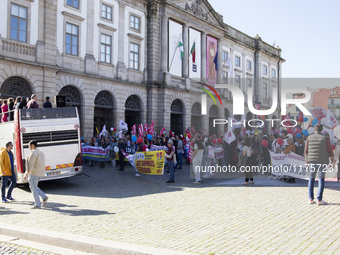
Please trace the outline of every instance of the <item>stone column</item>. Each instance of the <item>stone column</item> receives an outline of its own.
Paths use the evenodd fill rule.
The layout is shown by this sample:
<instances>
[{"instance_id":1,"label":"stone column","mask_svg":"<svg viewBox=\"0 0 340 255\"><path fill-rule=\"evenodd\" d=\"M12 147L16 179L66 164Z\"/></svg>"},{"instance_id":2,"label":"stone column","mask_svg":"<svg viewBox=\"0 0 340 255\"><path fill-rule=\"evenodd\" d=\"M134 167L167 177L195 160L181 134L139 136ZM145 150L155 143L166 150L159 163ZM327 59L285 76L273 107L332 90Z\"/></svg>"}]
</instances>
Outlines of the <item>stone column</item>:
<instances>
[{"instance_id":1,"label":"stone column","mask_svg":"<svg viewBox=\"0 0 340 255\"><path fill-rule=\"evenodd\" d=\"M207 54L206 50L207 48L206 44L207 42L206 33L204 32L202 32L201 37L201 78L202 82L206 82L207 75L206 72Z\"/></svg>"},{"instance_id":2,"label":"stone column","mask_svg":"<svg viewBox=\"0 0 340 255\"><path fill-rule=\"evenodd\" d=\"M36 47L36 61L39 63L44 63L44 53L45 49L44 44L44 26L45 22L44 17L45 17L44 12L45 7L44 6L44 0L40 0L39 3L38 22L38 39Z\"/></svg>"},{"instance_id":3,"label":"stone column","mask_svg":"<svg viewBox=\"0 0 340 255\"><path fill-rule=\"evenodd\" d=\"M56 53L57 45L56 47L57 37L57 4L54 3L54 1L39 1L39 9L43 8L43 14L40 9L37 17L40 19L39 22L38 29L43 31L43 35L40 31L38 34L37 52L36 54L37 58L37 62L44 63L49 65L56 66ZM58 36L63 36L62 34Z\"/></svg>"},{"instance_id":4,"label":"stone column","mask_svg":"<svg viewBox=\"0 0 340 255\"><path fill-rule=\"evenodd\" d=\"M182 61L182 76L185 77L185 88L189 90L190 90L191 83L189 77L189 50L190 52L189 45L189 29L187 24L184 24L183 29L183 39L184 55Z\"/></svg>"},{"instance_id":5,"label":"stone column","mask_svg":"<svg viewBox=\"0 0 340 255\"><path fill-rule=\"evenodd\" d=\"M96 66L96 62L93 53L93 41L95 37L94 32L94 0L88 0L87 3L87 16L86 25L87 33L86 46L85 63L84 67L85 69L85 73L90 73L95 74L97 73Z\"/></svg>"},{"instance_id":6,"label":"stone column","mask_svg":"<svg viewBox=\"0 0 340 255\"><path fill-rule=\"evenodd\" d=\"M242 53L242 67L241 82L240 80L241 84L241 87L243 92L246 93L246 80L245 82L246 78L246 60L245 55L246 54Z\"/></svg>"},{"instance_id":7,"label":"stone column","mask_svg":"<svg viewBox=\"0 0 340 255\"><path fill-rule=\"evenodd\" d=\"M161 16L161 65L161 70L159 74L159 82L162 84L166 84L170 85L171 81L171 77L168 71L168 19L167 15L163 12Z\"/></svg>"},{"instance_id":8,"label":"stone column","mask_svg":"<svg viewBox=\"0 0 340 255\"><path fill-rule=\"evenodd\" d=\"M126 66L124 58L124 52L129 49L129 46L127 41L125 41L125 8L125 4L121 2L119 2L119 13L118 36L119 40L118 41L118 49L119 49L118 53L117 74L117 78L120 79L125 80L126 78Z\"/></svg>"},{"instance_id":9,"label":"stone column","mask_svg":"<svg viewBox=\"0 0 340 255\"><path fill-rule=\"evenodd\" d=\"M183 37L183 41L184 55L182 61L182 76L186 78L189 77L189 70L188 65L189 67L188 59L189 61L188 52L189 54L188 50L189 40L189 35L188 26L189 25L185 24L183 26L183 32L182 30Z\"/></svg>"}]
</instances>

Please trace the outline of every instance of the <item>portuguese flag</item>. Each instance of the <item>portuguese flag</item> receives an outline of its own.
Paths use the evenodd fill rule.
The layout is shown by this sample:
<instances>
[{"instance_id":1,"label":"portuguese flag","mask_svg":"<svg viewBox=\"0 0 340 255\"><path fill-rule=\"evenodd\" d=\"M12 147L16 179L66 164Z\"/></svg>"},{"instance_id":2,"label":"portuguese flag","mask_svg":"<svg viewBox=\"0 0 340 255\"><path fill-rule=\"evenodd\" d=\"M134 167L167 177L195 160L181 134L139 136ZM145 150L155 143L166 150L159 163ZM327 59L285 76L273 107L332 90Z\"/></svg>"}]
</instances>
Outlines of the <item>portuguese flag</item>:
<instances>
[{"instance_id":1,"label":"portuguese flag","mask_svg":"<svg viewBox=\"0 0 340 255\"><path fill-rule=\"evenodd\" d=\"M193 44L190 52L192 56L192 62L195 63L196 51L196 49L195 40Z\"/></svg>"}]
</instances>

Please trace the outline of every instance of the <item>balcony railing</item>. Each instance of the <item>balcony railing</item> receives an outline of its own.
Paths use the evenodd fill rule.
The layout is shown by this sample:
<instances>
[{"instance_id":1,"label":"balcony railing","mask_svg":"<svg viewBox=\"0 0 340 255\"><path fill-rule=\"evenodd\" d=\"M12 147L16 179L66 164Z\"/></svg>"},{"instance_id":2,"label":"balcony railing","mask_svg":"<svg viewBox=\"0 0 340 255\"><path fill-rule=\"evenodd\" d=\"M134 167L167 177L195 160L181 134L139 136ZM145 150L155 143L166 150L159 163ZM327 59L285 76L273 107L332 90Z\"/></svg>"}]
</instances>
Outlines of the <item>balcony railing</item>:
<instances>
[{"instance_id":1,"label":"balcony railing","mask_svg":"<svg viewBox=\"0 0 340 255\"><path fill-rule=\"evenodd\" d=\"M0 37L0 55L4 55L4 56L22 59L24 60L35 61L36 53L36 46L20 42L9 40L4 39Z\"/></svg>"}]
</instances>

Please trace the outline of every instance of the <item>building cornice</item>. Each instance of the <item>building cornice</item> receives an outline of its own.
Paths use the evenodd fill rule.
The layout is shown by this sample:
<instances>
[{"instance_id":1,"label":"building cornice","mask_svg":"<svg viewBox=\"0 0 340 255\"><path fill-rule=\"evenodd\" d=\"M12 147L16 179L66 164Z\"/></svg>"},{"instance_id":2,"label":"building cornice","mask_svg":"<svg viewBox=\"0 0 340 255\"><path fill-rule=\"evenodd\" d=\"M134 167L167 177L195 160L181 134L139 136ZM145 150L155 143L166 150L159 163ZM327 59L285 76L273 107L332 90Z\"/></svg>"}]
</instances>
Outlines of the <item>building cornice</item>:
<instances>
[{"instance_id":1,"label":"building cornice","mask_svg":"<svg viewBox=\"0 0 340 255\"><path fill-rule=\"evenodd\" d=\"M117 29L101 23L96 24L98 25L98 27L109 30L115 32L117 31Z\"/></svg>"},{"instance_id":2,"label":"building cornice","mask_svg":"<svg viewBox=\"0 0 340 255\"><path fill-rule=\"evenodd\" d=\"M82 17L68 12L64 11L61 13L65 16L76 19L82 21L83 21L86 19Z\"/></svg>"}]
</instances>

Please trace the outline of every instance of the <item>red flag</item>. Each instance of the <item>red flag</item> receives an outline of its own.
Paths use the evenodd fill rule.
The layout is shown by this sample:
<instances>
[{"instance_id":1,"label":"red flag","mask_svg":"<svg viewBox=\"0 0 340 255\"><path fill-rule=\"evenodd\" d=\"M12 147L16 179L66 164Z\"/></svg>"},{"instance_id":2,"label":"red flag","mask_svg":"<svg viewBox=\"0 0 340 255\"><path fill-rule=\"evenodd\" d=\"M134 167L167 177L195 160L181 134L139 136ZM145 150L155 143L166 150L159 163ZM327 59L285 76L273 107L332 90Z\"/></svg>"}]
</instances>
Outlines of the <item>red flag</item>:
<instances>
[{"instance_id":1,"label":"red flag","mask_svg":"<svg viewBox=\"0 0 340 255\"><path fill-rule=\"evenodd\" d=\"M164 133L165 129L164 127L163 127L160 132L160 136Z\"/></svg>"},{"instance_id":2,"label":"red flag","mask_svg":"<svg viewBox=\"0 0 340 255\"><path fill-rule=\"evenodd\" d=\"M186 134L190 134L190 126L189 126L186 131Z\"/></svg>"},{"instance_id":3,"label":"red flag","mask_svg":"<svg viewBox=\"0 0 340 255\"><path fill-rule=\"evenodd\" d=\"M147 136L148 132L148 124L147 122L144 126L144 130Z\"/></svg>"},{"instance_id":4,"label":"red flag","mask_svg":"<svg viewBox=\"0 0 340 255\"><path fill-rule=\"evenodd\" d=\"M169 136L172 135L172 131L170 129L169 134Z\"/></svg>"},{"instance_id":5,"label":"red flag","mask_svg":"<svg viewBox=\"0 0 340 255\"><path fill-rule=\"evenodd\" d=\"M154 132L154 121L152 121L152 123L149 127L149 133L151 136Z\"/></svg>"},{"instance_id":6,"label":"red flag","mask_svg":"<svg viewBox=\"0 0 340 255\"><path fill-rule=\"evenodd\" d=\"M136 124L135 123L132 127L132 134L135 135L137 134L136 128Z\"/></svg>"},{"instance_id":7,"label":"red flag","mask_svg":"<svg viewBox=\"0 0 340 255\"><path fill-rule=\"evenodd\" d=\"M139 137L142 137L143 135L143 126L141 123L139 126Z\"/></svg>"},{"instance_id":8,"label":"red flag","mask_svg":"<svg viewBox=\"0 0 340 255\"><path fill-rule=\"evenodd\" d=\"M196 134L197 134L196 129L195 131L194 125L191 130Z\"/></svg>"}]
</instances>

